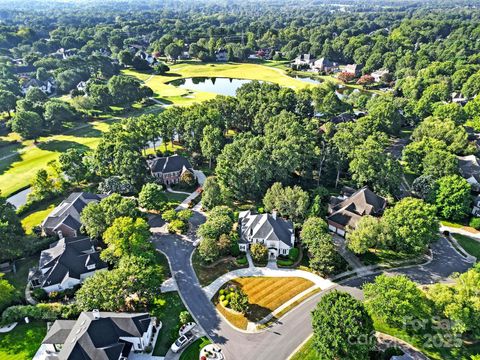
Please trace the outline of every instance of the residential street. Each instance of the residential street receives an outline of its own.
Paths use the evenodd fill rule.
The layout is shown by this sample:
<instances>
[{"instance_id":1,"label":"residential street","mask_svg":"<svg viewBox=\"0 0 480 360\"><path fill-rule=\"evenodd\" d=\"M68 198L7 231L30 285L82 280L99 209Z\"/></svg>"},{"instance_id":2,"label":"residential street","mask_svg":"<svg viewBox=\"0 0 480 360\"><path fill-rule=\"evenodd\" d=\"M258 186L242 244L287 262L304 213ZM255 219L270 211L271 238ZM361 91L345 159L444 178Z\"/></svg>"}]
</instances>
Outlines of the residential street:
<instances>
[{"instance_id":1,"label":"residential street","mask_svg":"<svg viewBox=\"0 0 480 360\"><path fill-rule=\"evenodd\" d=\"M342 286L338 285L315 295L291 311L272 327L261 333L249 334L235 330L219 315L203 291L198 281L191 265L190 258L194 249L192 242L186 241L175 235L154 235L153 240L155 246L167 256L183 300L196 320L205 330L214 342L221 347L228 360L240 359L245 360L276 360L285 359L311 334L310 315L311 311L322 296L327 292L336 289L349 292L358 298L363 297L359 286L364 283L373 280L376 275L371 275L348 281ZM453 272L463 272L472 265L463 259L451 246L447 240L443 238L431 246L435 257L430 263L424 266L415 266L390 272L405 274L418 283L425 284L446 279ZM196 212L191 221L196 227L204 221L204 216Z\"/></svg>"}]
</instances>

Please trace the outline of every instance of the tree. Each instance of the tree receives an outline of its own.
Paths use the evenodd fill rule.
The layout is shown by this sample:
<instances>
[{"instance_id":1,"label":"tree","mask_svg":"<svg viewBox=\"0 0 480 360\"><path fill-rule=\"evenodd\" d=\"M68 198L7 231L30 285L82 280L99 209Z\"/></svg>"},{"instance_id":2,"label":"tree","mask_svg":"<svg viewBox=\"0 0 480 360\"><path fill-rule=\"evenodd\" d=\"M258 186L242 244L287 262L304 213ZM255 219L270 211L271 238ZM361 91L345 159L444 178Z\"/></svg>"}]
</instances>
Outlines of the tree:
<instances>
[{"instance_id":1,"label":"tree","mask_svg":"<svg viewBox=\"0 0 480 360\"><path fill-rule=\"evenodd\" d=\"M337 78L341 81L345 83L348 83L354 80L355 78L355 74L348 72L340 72L337 76Z\"/></svg>"},{"instance_id":2,"label":"tree","mask_svg":"<svg viewBox=\"0 0 480 360\"><path fill-rule=\"evenodd\" d=\"M376 277L374 282L363 285L365 300L364 304L371 316L382 321L391 326L399 328L403 327L408 323L409 319L424 319L429 315L429 310L425 295L417 286L414 282L404 275L390 276L383 274Z\"/></svg>"},{"instance_id":3,"label":"tree","mask_svg":"<svg viewBox=\"0 0 480 360\"><path fill-rule=\"evenodd\" d=\"M13 205L7 202L5 198L0 195L0 247L2 250L0 257L1 260L10 260L21 254L23 244L22 243L21 239L24 234L24 231L20 220Z\"/></svg>"},{"instance_id":4,"label":"tree","mask_svg":"<svg viewBox=\"0 0 480 360\"><path fill-rule=\"evenodd\" d=\"M178 45L176 43L172 43L166 46L164 51L167 56L175 63L178 58L181 54L182 52L182 48Z\"/></svg>"},{"instance_id":5,"label":"tree","mask_svg":"<svg viewBox=\"0 0 480 360\"><path fill-rule=\"evenodd\" d=\"M65 123L77 121L80 118L73 107L66 103L62 101L48 101L45 105L45 111L44 116L46 125L49 129L54 130L60 130Z\"/></svg>"},{"instance_id":6,"label":"tree","mask_svg":"<svg viewBox=\"0 0 480 360\"><path fill-rule=\"evenodd\" d=\"M268 259L268 248L264 245L259 243L255 243L250 246L250 250L252 257L252 258L255 262L262 263L267 261Z\"/></svg>"},{"instance_id":7,"label":"tree","mask_svg":"<svg viewBox=\"0 0 480 360\"><path fill-rule=\"evenodd\" d=\"M131 65L132 65L133 56L131 52L128 50L123 50L118 53L118 59L121 64L126 66Z\"/></svg>"},{"instance_id":8,"label":"tree","mask_svg":"<svg viewBox=\"0 0 480 360\"><path fill-rule=\"evenodd\" d=\"M181 311L179 315L179 321L181 325L184 325L191 321L192 321L192 317L189 312L185 310L186 311Z\"/></svg>"},{"instance_id":9,"label":"tree","mask_svg":"<svg viewBox=\"0 0 480 360\"><path fill-rule=\"evenodd\" d=\"M134 192L134 188L129 182L129 181L118 176L112 176L107 178L99 184L98 190L100 193L107 194L115 193L122 194L126 194Z\"/></svg>"},{"instance_id":10,"label":"tree","mask_svg":"<svg viewBox=\"0 0 480 360\"><path fill-rule=\"evenodd\" d=\"M103 233L103 240L107 247L101 254L102 259L112 262L127 255L139 257L153 257L153 245L149 240L151 235L148 223L144 220L140 218L135 219L128 217L120 217L115 219L110 227Z\"/></svg>"},{"instance_id":11,"label":"tree","mask_svg":"<svg viewBox=\"0 0 480 360\"><path fill-rule=\"evenodd\" d=\"M298 186L284 188L281 183L278 182L273 184L271 188L268 189L263 199L263 202L267 211L277 210L281 216L290 218L295 221L302 219L306 215L309 205L309 196L307 192L303 190Z\"/></svg>"},{"instance_id":12,"label":"tree","mask_svg":"<svg viewBox=\"0 0 480 360\"><path fill-rule=\"evenodd\" d=\"M318 217L310 217L303 223L302 230L300 234L300 238L304 246L308 247L306 248L314 247L318 239L322 237L323 235L328 234L328 226L326 222L322 219Z\"/></svg>"},{"instance_id":13,"label":"tree","mask_svg":"<svg viewBox=\"0 0 480 360\"><path fill-rule=\"evenodd\" d=\"M81 310L88 311L92 309L99 309L105 311L135 312L137 311L146 310L148 305L153 303L154 299L159 296L160 286L164 280L162 267L158 265L154 265L149 259L141 257L125 256L120 261L117 268L109 271L98 271L91 277L86 279L82 286L76 294L76 301L78 306Z\"/></svg>"},{"instance_id":14,"label":"tree","mask_svg":"<svg viewBox=\"0 0 480 360\"><path fill-rule=\"evenodd\" d=\"M212 160L221 152L224 142L224 138L221 129L212 125L207 125L203 131L203 137L200 144L203 156L209 159L209 169L212 165Z\"/></svg>"},{"instance_id":15,"label":"tree","mask_svg":"<svg viewBox=\"0 0 480 360\"><path fill-rule=\"evenodd\" d=\"M376 247L379 243L383 243L381 239L383 234L382 224L378 219L372 216L362 216L355 229L353 229L347 233L347 245L350 250L357 254L365 254L371 248Z\"/></svg>"},{"instance_id":16,"label":"tree","mask_svg":"<svg viewBox=\"0 0 480 360\"><path fill-rule=\"evenodd\" d=\"M438 228L438 220L435 215L436 210L434 206L426 203L423 200L407 197L395 204L395 206L386 210L381 220L385 230L385 245L391 249L398 251L417 253L425 250L426 246L437 238Z\"/></svg>"},{"instance_id":17,"label":"tree","mask_svg":"<svg viewBox=\"0 0 480 360\"><path fill-rule=\"evenodd\" d=\"M373 350L376 344L376 339L374 335L374 331L373 322L362 303L354 298L349 294L341 292L335 290L323 296L312 313L313 339L313 343L316 350L318 359L323 360L339 359L364 360L369 359L369 352Z\"/></svg>"},{"instance_id":18,"label":"tree","mask_svg":"<svg viewBox=\"0 0 480 360\"><path fill-rule=\"evenodd\" d=\"M202 238L202 239L198 247L199 254L203 261L207 262L207 263L215 261L219 256L220 255L220 251L219 246L216 239L214 238Z\"/></svg>"},{"instance_id":19,"label":"tree","mask_svg":"<svg viewBox=\"0 0 480 360\"><path fill-rule=\"evenodd\" d=\"M11 117L11 111L15 109L16 102L17 98L16 98L15 94L10 91L6 90L1 90L0 88L0 112L7 112L9 117Z\"/></svg>"},{"instance_id":20,"label":"tree","mask_svg":"<svg viewBox=\"0 0 480 360\"><path fill-rule=\"evenodd\" d=\"M166 64L162 62L158 62L154 67L154 73L159 75L163 75L169 71L170 71L170 69Z\"/></svg>"},{"instance_id":21,"label":"tree","mask_svg":"<svg viewBox=\"0 0 480 360\"><path fill-rule=\"evenodd\" d=\"M98 202L91 202L82 210L81 219L85 232L92 238L97 238L101 237L107 228L110 227L115 219L121 217L127 217L136 218L140 216L136 201L130 198L125 198L118 194L114 193Z\"/></svg>"},{"instance_id":22,"label":"tree","mask_svg":"<svg viewBox=\"0 0 480 360\"><path fill-rule=\"evenodd\" d=\"M0 311L2 311L14 300L15 294L15 287L9 283L6 279L3 278L4 274L0 272Z\"/></svg>"},{"instance_id":23,"label":"tree","mask_svg":"<svg viewBox=\"0 0 480 360\"><path fill-rule=\"evenodd\" d=\"M163 190L162 186L154 183L146 183L142 188L139 194L139 205L144 208L148 210L155 210L159 211L162 210L167 200Z\"/></svg>"},{"instance_id":24,"label":"tree","mask_svg":"<svg viewBox=\"0 0 480 360\"><path fill-rule=\"evenodd\" d=\"M196 185L197 181L194 175L189 171L186 171L182 173L180 177L180 182L187 186L192 186Z\"/></svg>"},{"instance_id":25,"label":"tree","mask_svg":"<svg viewBox=\"0 0 480 360\"><path fill-rule=\"evenodd\" d=\"M461 220L470 214L471 196L470 197L471 189L471 185L465 179L458 175L451 175L440 178L436 182L434 193L435 203L439 215L443 218L455 221Z\"/></svg>"},{"instance_id":26,"label":"tree","mask_svg":"<svg viewBox=\"0 0 480 360\"><path fill-rule=\"evenodd\" d=\"M47 198L52 195L55 191L54 181L49 175L46 169L39 169L35 174L31 182L31 191L28 197L29 200L32 199L42 200Z\"/></svg>"},{"instance_id":27,"label":"tree","mask_svg":"<svg viewBox=\"0 0 480 360\"><path fill-rule=\"evenodd\" d=\"M384 136L380 137L380 141L374 136L369 136L363 143L354 150L352 158L349 165L349 169L352 174L352 179L356 182L358 186L371 185L375 191L392 194L398 191L400 180L401 169L397 162L388 154L384 150L385 141Z\"/></svg>"},{"instance_id":28,"label":"tree","mask_svg":"<svg viewBox=\"0 0 480 360\"><path fill-rule=\"evenodd\" d=\"M366 86L364 85L369 85L375 82L375 80L373 76L367 74L362 76L357 80L356 84Z\"/></svg>"},{"instance_id":29,"label":"tree","mask_svg":"<svg viewBox=\"0 0 480 360\"><path fill-rule=\"evenodd\" d=\"M249 307L249 303L248 296L241 290L243 289L238 288L232 294L229 300L229 305L232 310L245 314L248 311Z\"/></svg>"},{"instance_id":30,"label":"tree","mask_svg":"<svg viewBox=\"0 0 480 360\"><path fill-rule=\"evenodd\" d=\"M221 190L216 177L212 176L208 176L203 184L202 201L202 206L208 210L214 208L214 207L222 204L222 197Z\"/></svg>"},{"instance_id":31,"label":"tree","mask_svg":"<svg viewBox=\"0 0 480 360\"><path fill-rule=\"evenodd\" d=\"M29 139L36 139L42 132L42 128L43 122L41 117L37 113L30 111L18 111L14 117L12 121L12 130L20 134L22 138Z\"/></svg>"},{"instance_id":32,"label":"tree","mask_svg":"<svg viewBox=\"0 0 480 360\"><path fill-rule=\"evenodd\" d=\"M65 152L60 154L59 160L60 166L61 171L68 177L68 179L78 184L82 181L88 178L88 168L84 162L84 153L82 150L71 148Z\"/></svg>"}]
</instances>

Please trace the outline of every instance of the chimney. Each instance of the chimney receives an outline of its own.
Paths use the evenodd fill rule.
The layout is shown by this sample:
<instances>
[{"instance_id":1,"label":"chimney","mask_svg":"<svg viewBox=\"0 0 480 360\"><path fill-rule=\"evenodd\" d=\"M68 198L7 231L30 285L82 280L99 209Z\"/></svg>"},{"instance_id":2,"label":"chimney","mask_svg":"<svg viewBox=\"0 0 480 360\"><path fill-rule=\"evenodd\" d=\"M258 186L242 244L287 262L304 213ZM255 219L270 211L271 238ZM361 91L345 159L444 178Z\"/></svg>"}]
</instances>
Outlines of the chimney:
<instances>
[{"instance_id":1,"label":"chimney","mask_svg":"<svg viewBox=\"0 0 480 360\"><path fill-rule=\"evenodd\" d=\"M277 218L277 211L275 210L272 211L272 216L275 221Z\"/></svg>"},{"instance_id":2,"label":"chimney","mask_svg":"<svg viewBox=\"0 0 480 360\"><path fill-rule=\"evenodd\" d=\"M92 312L93 318L96 320L100 319L100 313L98 309L93 309Z\"/></svg>"}]
</instances>

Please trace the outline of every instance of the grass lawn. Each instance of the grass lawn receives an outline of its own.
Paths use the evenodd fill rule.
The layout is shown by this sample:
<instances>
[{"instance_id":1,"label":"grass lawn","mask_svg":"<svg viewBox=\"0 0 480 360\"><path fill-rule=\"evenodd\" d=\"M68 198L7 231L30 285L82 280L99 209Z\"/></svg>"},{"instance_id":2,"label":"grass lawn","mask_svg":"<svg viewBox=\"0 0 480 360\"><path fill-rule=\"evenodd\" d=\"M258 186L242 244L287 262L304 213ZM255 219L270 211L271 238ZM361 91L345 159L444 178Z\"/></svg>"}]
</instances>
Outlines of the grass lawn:
<instances>
[{"instance_id":1,"label":"grass lawn","mask_svg":"<svg viewBox=\"0 0 480 360\"><path fill-rule=\"evenodd\" d=\"M173 193L166 191L164 192L167 199L167 201L180 204L182 202L190 195L185 194Z\"/></svg>"},{"instance_id":2,"label":"grass lawn","mask_svg":"<svg viewBox=\"0 0 480 360\"><path fill-rule=\"evenodd\" d=\"M47 328L45 322L32 322L29 324L25 324L25 323L17 325L12 331L0 335L0 359L5 360L29 360L33 358L47 332Z\"/></svg>"},{"instance_id":3,"label":"grass lawn","mask_svg":"<svg viewBox=\"0 0 480 360\"><path fill-rule=\"evenodd\" d=\"M395 266L398 262L403 261L415 261L421 258L417 255L404 253L399 253L394 251L381 249L370 249L367 253L359 256L360 259L365 266L372 265L378 265Z\"/></svg>"},{"instance_id":4,"label":"grass lawn","mask_svg":"<svg viewBox=\"0 0 480 360\"><path fill-rule=\"evenodd\" d=\"M212 267L206 267L202 265L202 260L199 255L197 250L193 255L192 260L193 266L201 286L203 287L208 285L216 279L222 275L234 270L241 268L248 267L248 265L238 266L235 260L227 261L223 261Z\"/></svg>"},{"instance_id":5,"label":"grass lawn","mask_svg":"<svg viewBox=\"0 0 480 360\"><path fill-rule=\"evenodd\" d=\"M318 355L316 351L313 346L313 338L310 338L291 358L290 360L316 360L318 359Z\"/></svg>"},{"instance_id":6,"label":"grass lawn","mask_svg":"<svg viewBox=\"0 0 480 360\"><path fill-rule=\"evenodd\" d=\"M198 360L200 355L200 352L202 348L209 344L211 344L211 342L208 338L204 337L203 337L199 339L198 339L186 348L182 353L180 357L180 360Z\"/></svg>"},{"instance_id":7,"label":"grass lawn","mask_svg":"<svg viewBox=\"0 0 480 360\"><path fill-rule=\"evenodd\" d=\"M16 296L19 301L23 300L25 297L25 288L26 288L29 269L35 266L38 266L39 256L40 255L36 254L26 258L15 261L16 273L11 272L5 274L5 278L15 287L16 292Z\"/></svg>"},{"instance_id":8,"label":"grass lawn","mask_svg":"<svg viewBox=\"0 0 480 360\"><path fill-rule=\"evenodd\" d=\"M205 92L191 91L173 86L167 83L177 79L193 77L220 77L257 80L276 83L282 86L298 89L305 88L312 85L307 83L293 78L287 75L284 70L271 66L267 66L251 63L204 63L191 61L170 65L170 72L166 75L155 75L139 72L131 69L123 70L124 74L133 76L144 82L147 85L155 92L159 100L168 103L172 103L178 105L186 105L207 100L214 98L216 94Z\"/></svg>"},{"instance_id":9,"label":"grass lawn","mask_svg":"<svg viewBox=\"0 0 480 360\"><path fill-rule=\"evenodd\" d=\"M217 308L222 308L221 313L236 326L240 328L246 329L248 322L257 322L262 319L270 313L295 296L314 285L311 281L302 278L290 277L245 277L232 280L230 283L241 287L248 297L250 305L248 313L244 315L233 313L224 308L220 304L216 304ZM215 295L214 303L217 298Z\"/></svg>"},{"instance_id":10,"label":"grass lawn","mask_svg":"<svg viewBox=\"0 0 480 360\"><path fill-rule=\"evenodd\" d=\"M480 259L480 242L473 239L467 236L459 234L454 234L453 236L466 252L467 252L471 255L477 257L475 258Z\"/></svg>"},{"instance_id":11,"label":"grass lawn","mask_svg":"<svg viewBox=\"0 0 480 360\"><path fill-rule=\"evenodd\" d=\"M41 223L55 207L57 205L63 200L63 197L51 202L53 203L46 204L38 209L28 213L21 218L22 227L23 227L27 235L32 234L32 229L36 226L40 225Z\"/></svg>"},{"instance_id":12,"label":"grass lawn","mask_svg":"<svg viewBox=\"0 0 480 360\"><path fill-rule=\"evenodd\" d=\"M153 355L158 356L165 356L171 345L178 336L179 324L179 313L186 310L180 297L177 292L170 292L161 295L161 297L156 302L152 311L153 315L162 322L162 327L156 343L154 349Z\"/></svg>"},{"instance_id":13,"label":"grass lawn","mask_svg":"<svg viewBox=\"0 0 480 360\"><path fill-rule=\"evenodd\" d=\"M96 121L91 123L86 127L73 131L69 134L62 134L38 138L39 142L36 146L32 140L26 140L22 142L21 147L15 152L14 156L4 159L0 163L0 189L3 196L8 196L17 191L28 186L31 180L37 171L45 166L50 161L58 159L61 153L70 148L89 149L95 148L98 144L102 135L110 127L109 123Z\"/></svg>"}]
</instances>

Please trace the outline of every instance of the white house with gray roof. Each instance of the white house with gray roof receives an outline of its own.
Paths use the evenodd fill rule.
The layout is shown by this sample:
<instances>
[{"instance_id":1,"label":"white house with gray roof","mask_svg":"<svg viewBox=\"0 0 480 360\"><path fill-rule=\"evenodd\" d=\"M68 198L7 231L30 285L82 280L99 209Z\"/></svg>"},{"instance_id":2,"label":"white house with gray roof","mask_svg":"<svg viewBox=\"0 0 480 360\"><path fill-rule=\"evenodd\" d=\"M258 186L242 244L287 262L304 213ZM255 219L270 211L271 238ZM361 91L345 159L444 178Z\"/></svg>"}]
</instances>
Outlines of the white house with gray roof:
<instances>
[{"instance_id":1,"label":"white house with gray roof","mask_svg":"<svg viewBox=\"0 0 480 360\"><path fill-rule=\"evenodd\" d=\"M244 211L239 214L240 237L239 246L241 251L246 251L250 248L251 244L257 243L264 244L269 250L269 258L274 259L280 255L288 255L290 249L294 247L295 243L295 234L292 222L277 216L275 212L271 214L255 214L250 211Z\"/></svg>"},{"instance_id":2,"label":"white house with gray roof","mask_svg":"<svg viewBox=\"0 0 480 360\"><path fill-rule=\"evenodd\" d=\"M43 360L72 360L81 359L104 360L124 360L135 357L134 352L143 351L151 344L153 337L153 330L156 324L156 319L147 313L124 313L102 312L95 310L91 312L82 312L76 320L57 320L50 328L42 343L48 355Z\"/></svg>"}]
</instances>

